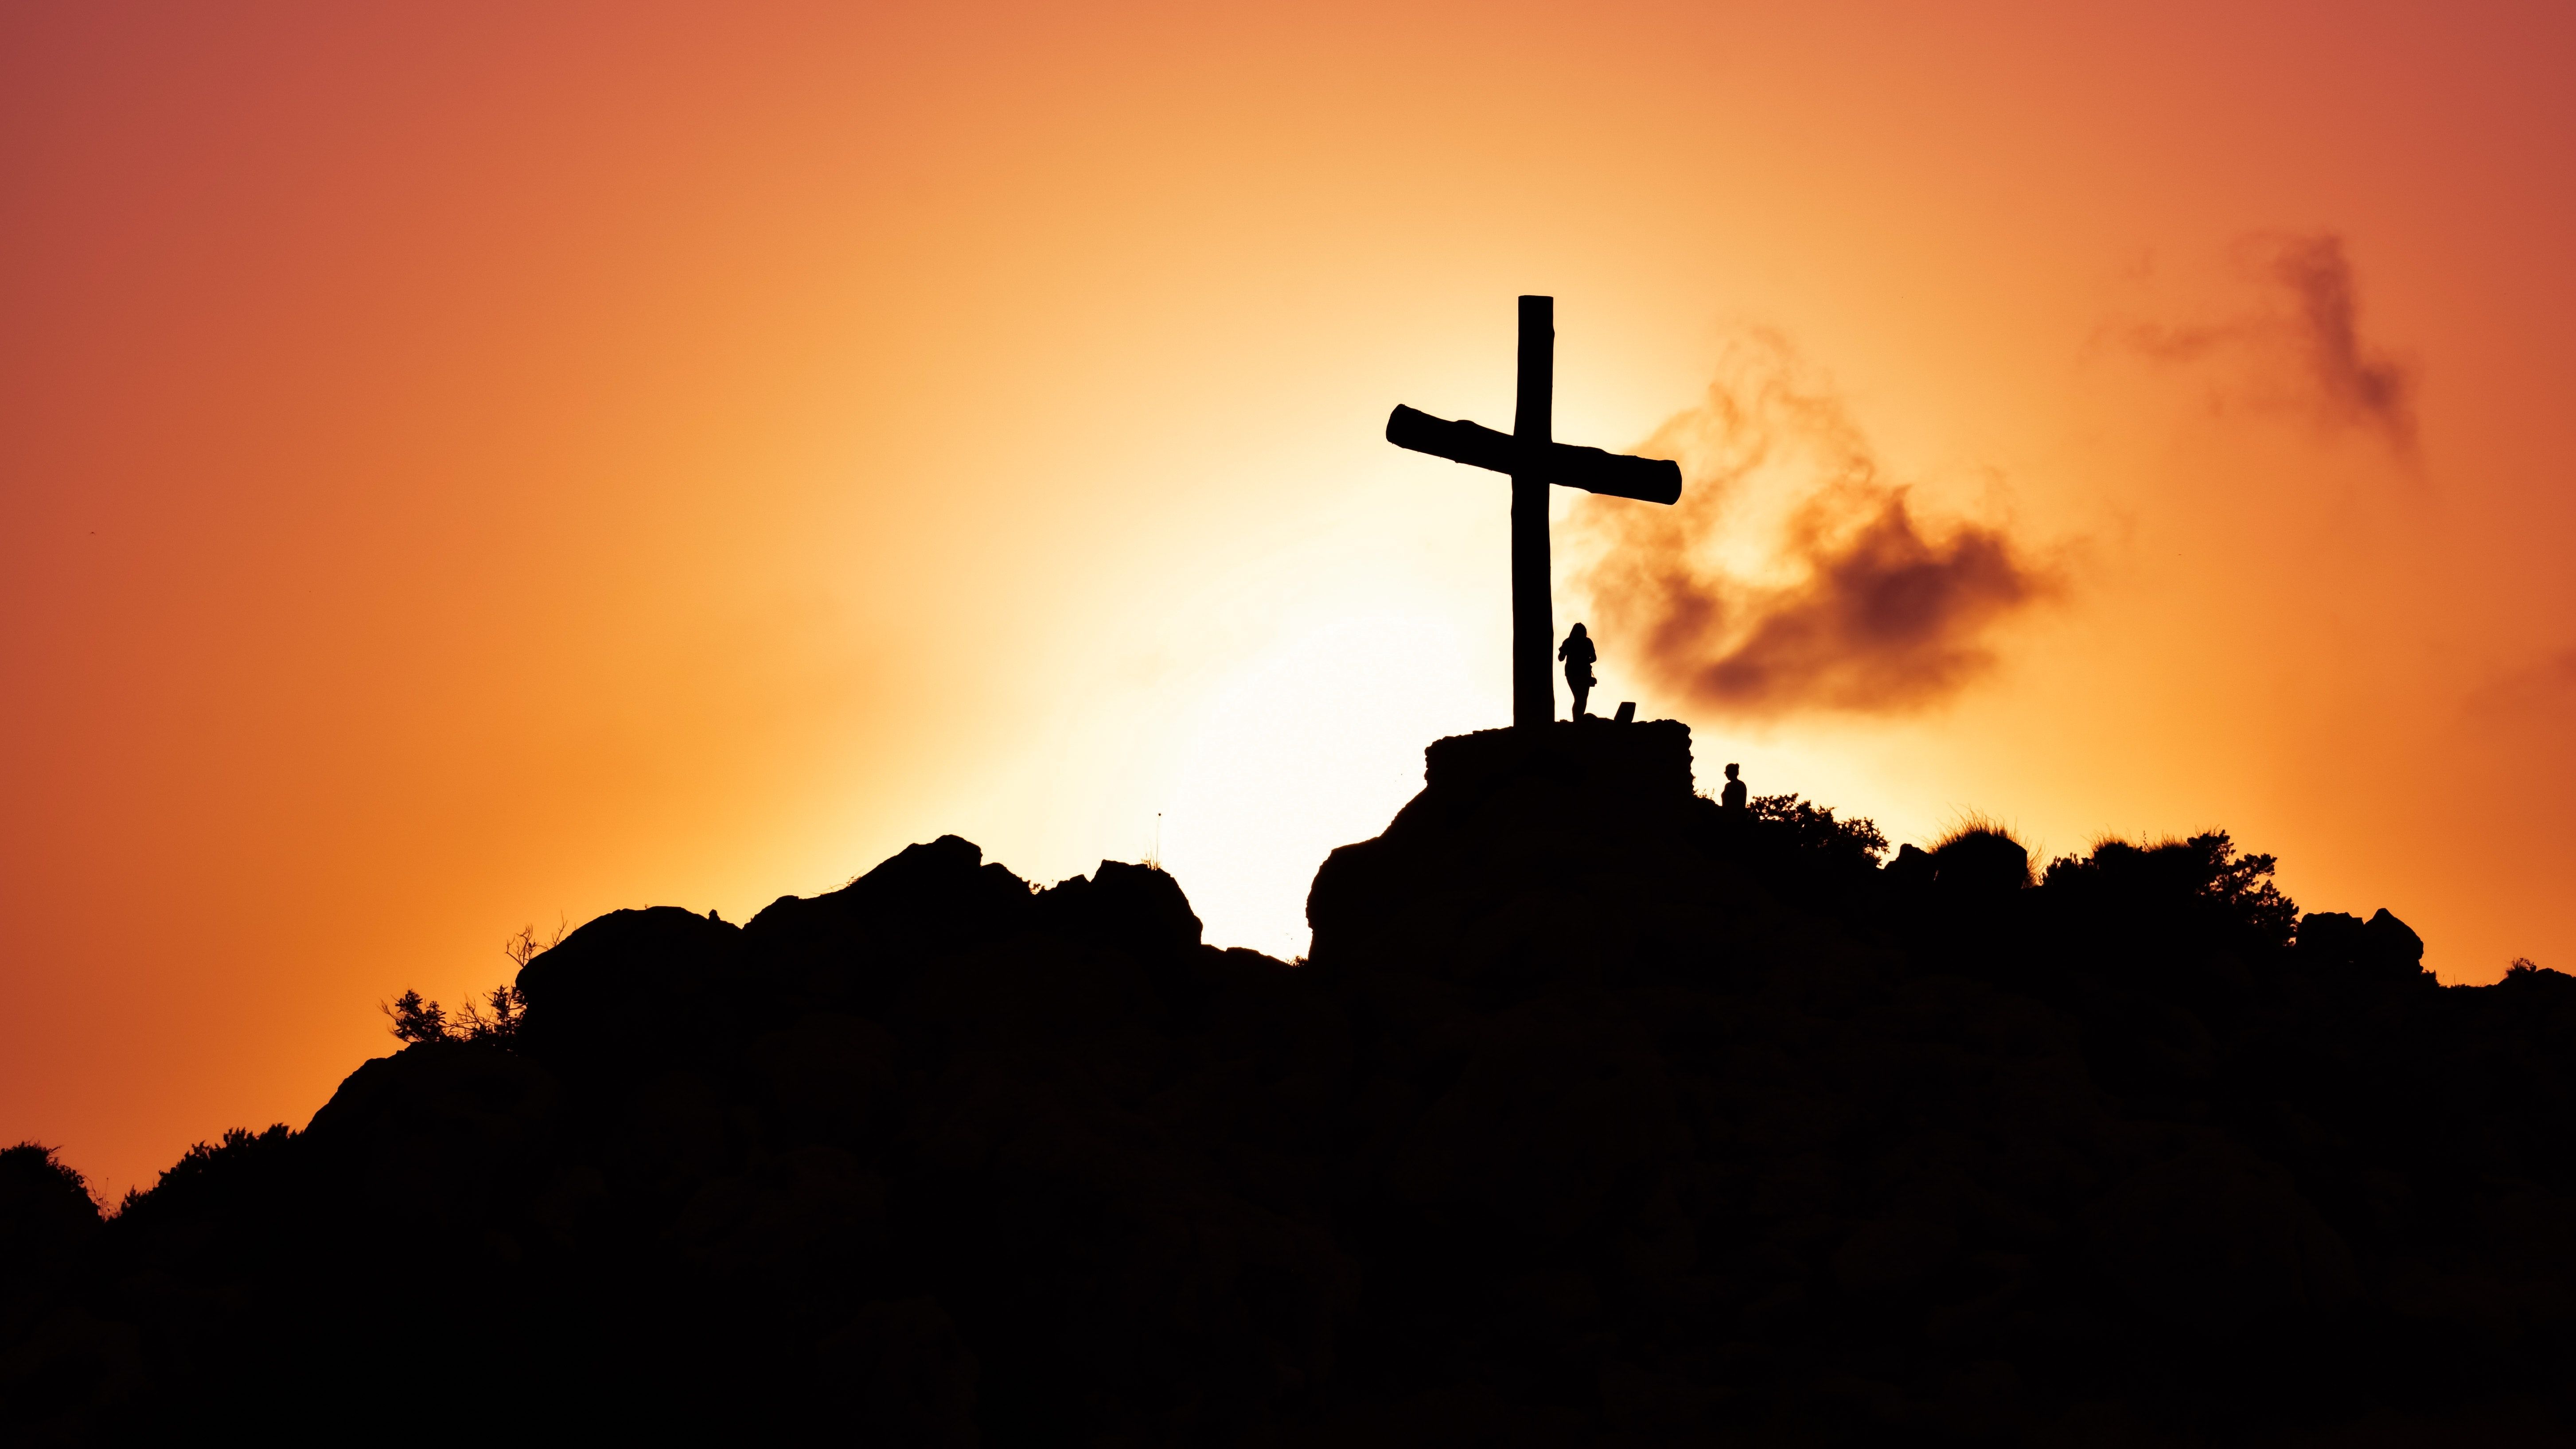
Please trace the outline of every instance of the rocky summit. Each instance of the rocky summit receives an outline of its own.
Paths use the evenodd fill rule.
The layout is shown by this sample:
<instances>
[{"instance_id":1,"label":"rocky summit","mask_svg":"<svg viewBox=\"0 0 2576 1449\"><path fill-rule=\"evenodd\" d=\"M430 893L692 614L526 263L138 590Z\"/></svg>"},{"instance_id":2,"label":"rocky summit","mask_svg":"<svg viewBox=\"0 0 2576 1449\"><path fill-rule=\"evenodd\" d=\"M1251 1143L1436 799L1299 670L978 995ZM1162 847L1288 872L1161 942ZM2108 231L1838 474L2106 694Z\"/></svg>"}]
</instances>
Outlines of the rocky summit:
<instances>
[{"instance_id":1,"label":"rocky summit","mask_svg":"<svg viewBox=\"0 0 2576 1449\"><path fill-rule=\"evenodd\" d=\"M1125 863L1039 890L954 836L912 847L831 895L781 899L741 928L674 907L612 912L525 965L518 1014L480 1031L438 1030L354 1072L305 1129L229 1133L103 1218L73 1173L35 1145L0 1152L0 1434L15 1442L152 1442L225 1430L354 1438L641 1434L906 1445L2566 1443L2576 1326L2576 979L2526 968L2487 988L2441 987L2394 915L2300 914L2225 836L2100 848L2041 868L1990 830L1887 859L1876 830L1787 796L1731 811L1696 793L1685 727L1584 721L1437 742L1422 791L1378 838L1335 851L1313 882L1309 960L1211 948L1172 877Z\"/></svg>"}]
</instances>

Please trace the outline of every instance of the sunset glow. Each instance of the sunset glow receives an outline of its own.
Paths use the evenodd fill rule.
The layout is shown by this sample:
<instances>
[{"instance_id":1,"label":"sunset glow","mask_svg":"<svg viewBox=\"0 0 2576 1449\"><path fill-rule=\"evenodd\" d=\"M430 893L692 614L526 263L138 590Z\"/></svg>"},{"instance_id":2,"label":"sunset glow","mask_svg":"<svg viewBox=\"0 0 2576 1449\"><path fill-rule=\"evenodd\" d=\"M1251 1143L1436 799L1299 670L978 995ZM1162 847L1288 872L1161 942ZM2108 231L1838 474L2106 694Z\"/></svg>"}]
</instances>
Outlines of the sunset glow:
<instances>
[{"instance_id":1,"label":"sunset glow","mask_svg":"<svg viewBox=\"0 0 2576 1449\"><path fill-rule=\"evenodd\" d=\"M1038 883L1160 852L1218 942L1298 955L1306 884L1327 848L1374 833L1417 787L1428 740L1507 719L1506 483L1384 443L1389 407L1510 426L1515 295L1557 298L1557 438L1679 457L1715 512L1690 552L1604 501L1559 498L1556 613L1601 635L1599 709L1689 721L1703 787L1725 762L1918 842L1982 813L2047 853L2224 827L2308 910L2395 911L2449 982L2492 981L2515 956L2576 970L2576 409L2573 17L2565 7L2055 6L274 6L17 6L0 21L0 662L8 701L0 853L0 1141L39 1138L116 1193L228 1126L303 1123L351 1067L392 1047L377 1006L407 987L456 998L503 979L506 935L658 902L745 920L778 894L833 888L910 842L955 832ZM1730 625L1651 652L1666 595L1612 596L1628 566L1816 637L1813 580L1898 496L1926 559L1983 537L2008 561L1951 594L1956 634L1833 666ZM1784 387L1778 446L1734 483L1711 408Z\"/></svg>"}]
</instances>

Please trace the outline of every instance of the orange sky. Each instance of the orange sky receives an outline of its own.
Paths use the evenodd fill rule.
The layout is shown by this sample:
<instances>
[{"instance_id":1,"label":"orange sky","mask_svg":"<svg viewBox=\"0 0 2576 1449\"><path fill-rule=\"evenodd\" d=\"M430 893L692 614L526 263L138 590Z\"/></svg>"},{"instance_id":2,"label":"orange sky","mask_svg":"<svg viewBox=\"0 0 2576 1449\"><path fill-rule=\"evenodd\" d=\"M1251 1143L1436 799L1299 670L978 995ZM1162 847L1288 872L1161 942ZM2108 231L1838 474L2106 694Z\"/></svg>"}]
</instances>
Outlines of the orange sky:
<instances>
[{"instance_id":1,"label":"orange sky","mask_svg":"<svg viewBox=\"0 0 2576 1449\"><path fill-rule=\"evenodd\" d=\"M227 1126L304 1121L351 1066L390 1047L376 1005L409 985L452 998L501 979L507 933L649 902L749 915L774 894L832 888L907 842L954 830L1041 882L1159 847L1220 941L1296 953L1305 883L1328 845L1372 834L1415 785L1426 740L1506 718L1504 485L1384 445L1393 403L1509 427L1514 294L1558 297L1558 437L1624 448L1747 377L1792 378L1931 530L1991 529L2055 585L1976 634L1992 666L1905 708L1731 709L1658 681L1635 638L1603 637L1600 695L1692 721L1705 780L1723 759L1919 840L1978 810L2048 849L2224 825L2309 909L2396 910L2448 980L2491 980L2514 955L2576 965L2576 584L2576 385L2574 21L2564 7L2066 6L488 6L17 6L0 15L0 732L0 1141L36 1136L117 1191ZM2355 331L2337 354L2278 265L2298 246L2330 248L2348 271ZM1750 501L1712 545L1744 580L1795 581ZM1593 543L1564 499L1558 620L1585 617ZM1821 485L1790 459L1761 484L1790 501ZM2352 402L2368 376L2393 380L2404 416Z\"/></svg>"}]
</instances>

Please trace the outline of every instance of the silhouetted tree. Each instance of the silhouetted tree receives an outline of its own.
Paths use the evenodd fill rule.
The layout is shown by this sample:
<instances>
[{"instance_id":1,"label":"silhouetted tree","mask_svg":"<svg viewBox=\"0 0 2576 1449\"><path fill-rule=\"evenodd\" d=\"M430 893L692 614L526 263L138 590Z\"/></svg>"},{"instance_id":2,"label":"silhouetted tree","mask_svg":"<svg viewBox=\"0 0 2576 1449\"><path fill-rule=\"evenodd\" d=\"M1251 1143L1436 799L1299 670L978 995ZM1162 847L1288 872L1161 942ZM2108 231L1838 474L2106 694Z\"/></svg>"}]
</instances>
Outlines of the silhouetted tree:
<instances>
[{"instance_id":1,"label":"silhouetted tree","mask_svg":"<svg viewBox=\"0 0 2576 1449\"><path fill-rule=\"evenodd\" d=\"M425 999L417 989L405 991L391 1003L381 1008L391 1021L390 1032L399 1040L411 1044L449 1039L451 1033L444 1008L434 1000Z\"/></svg>"}]
</instances>

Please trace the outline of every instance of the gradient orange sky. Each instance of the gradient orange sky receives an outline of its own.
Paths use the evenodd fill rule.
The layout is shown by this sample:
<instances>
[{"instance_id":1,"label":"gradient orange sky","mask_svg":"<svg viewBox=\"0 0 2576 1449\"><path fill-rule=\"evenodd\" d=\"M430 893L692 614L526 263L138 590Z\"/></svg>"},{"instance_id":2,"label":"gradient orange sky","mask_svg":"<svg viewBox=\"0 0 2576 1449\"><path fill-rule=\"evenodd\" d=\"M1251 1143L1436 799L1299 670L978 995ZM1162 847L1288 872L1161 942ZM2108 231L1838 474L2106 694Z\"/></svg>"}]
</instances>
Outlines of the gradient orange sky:
<instances>
[{"instance_id":1,"label":"gradient orange sky","mask_svg":"<svg viewBox=\"0 0 2576 1449\"><path fill-rule=\"evenodd\" d=\"M1722 760L1922 841L1973 810L2007 821L2041 849L2225 826L2309 909L2396 910L2450 981L2492 980L2513 956L2576 966L2576 489L2576 185L2576 14L2563 6L2059 5L531 6L12 6L0 15L0 732L0 1142L38 1137L114 1193L227 1126L303 1121L386 1036L377 1005L409 985L451 999L504 979L506 934L655 902L747 917L776 894L830 889L909 842L953 830L1041 883L1159 848L1221 943L1300 952L1305 884L1328 846L1373 834L1416 785L1427 740L1507 718L1503 483L1385 445L1393 403L1510 426L1514 295L1557 296L1559 438L1630 448L1758 358L1828 403L1930 526L2001 531L2061 585L1979 636L1993 666L1928 703L1742 712L1673 691L1607 633L1597 698L1691 721L1704 782ZM2353 358L2402 383L2408 428L2355 412L2270 259L2297 245L2335 247L2353 286ZM1559 624L1586 616L1595 536L1561 499ZM1748 519L1718 541L1748 578L1786 567Z\"/></svg>"}]
</instances>

